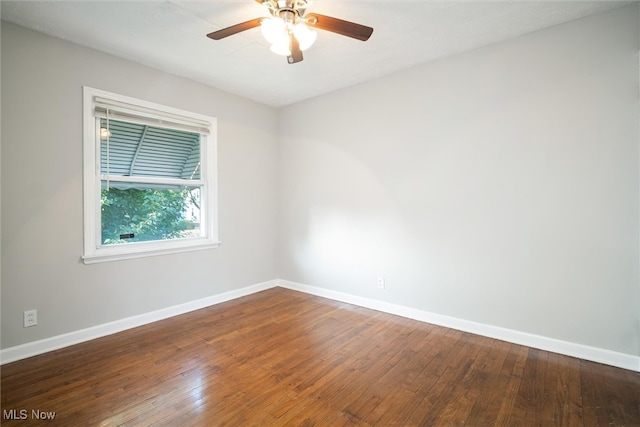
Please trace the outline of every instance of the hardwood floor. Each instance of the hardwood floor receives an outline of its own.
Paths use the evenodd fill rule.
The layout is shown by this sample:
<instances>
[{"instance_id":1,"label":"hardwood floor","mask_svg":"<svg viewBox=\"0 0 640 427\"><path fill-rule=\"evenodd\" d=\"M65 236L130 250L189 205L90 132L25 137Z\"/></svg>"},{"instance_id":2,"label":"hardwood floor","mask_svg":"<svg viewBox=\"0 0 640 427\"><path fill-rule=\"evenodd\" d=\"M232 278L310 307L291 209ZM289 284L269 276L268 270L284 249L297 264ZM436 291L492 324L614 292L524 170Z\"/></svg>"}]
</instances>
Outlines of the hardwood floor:
<instances>
[{"instance_id":1,"label":"hardwood floor","mask_svg":"<svg viewBox=\"0 0 640 427\"><path fill-rule=\"evenodd\" d=\"M488 426L640 426L640 374L616 368L431 325L280 288L275 288L219 305L3 366L1 376L2 425L125 426L165 425L170 426L313 426L419 426L454 425ZM44 417L55 411L55 420L40 420L37 411Z\"/></svg>"}]
</instances>

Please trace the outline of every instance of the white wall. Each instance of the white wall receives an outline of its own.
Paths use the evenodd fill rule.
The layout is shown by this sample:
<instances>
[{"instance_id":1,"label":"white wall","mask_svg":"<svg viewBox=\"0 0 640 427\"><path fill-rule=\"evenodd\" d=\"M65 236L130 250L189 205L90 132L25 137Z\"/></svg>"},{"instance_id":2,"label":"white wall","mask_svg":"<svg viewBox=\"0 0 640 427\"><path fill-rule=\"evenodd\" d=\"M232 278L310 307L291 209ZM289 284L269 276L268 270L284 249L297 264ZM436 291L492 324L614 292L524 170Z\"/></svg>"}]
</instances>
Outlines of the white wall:
<instances>
[{"instance_id":1,"label":"white wall","mask_svg":"<svg viewBox=\"0 0 640 427\"><path fill-rule=\"evenodd\" d=\"M276 110L202 85L2 22L2 349L157 310L270 280L276 277L275 244ZM82 224L82 85L89 86L208 115L218 117L220 236L223 243L219 249L84 266L80 259L83 247ZM22 328L22 311L37 308L39 325L31 328Z\"/></svg>"},{"instance_id":2,"label":"white wall","mask_svg":"<svg viewBox=\"0 0 640 427\"><path fill-rule=\"evenodd\" d=\"M634 5L417 67L382 79L284 108L280 113L279 179L279 272L282 279L490 325L632 355L640 355L638 80L638 10ZM386 277L387 290L377 290L376 276Z\"/></svg>"},{"instance_id":3,"label":"white wall","mask_svg":"<svg viewBox=\"0 0 640 427\"><path fill-rule=\"evenodd\" d=\"M280 278L427 311L636 356L640 354L640 301L638 99L638 9L635 5L439 61L277 111L195 83L8 24L2 23L1 293L3 349ZM81 86L85 85L219 117L220 249L86 266L82 262L82 171ZM22 329L22 310L38 308L39 326ZM387 290L376 289L377 276L387 278Z\"/></svg>"}]
</instances>

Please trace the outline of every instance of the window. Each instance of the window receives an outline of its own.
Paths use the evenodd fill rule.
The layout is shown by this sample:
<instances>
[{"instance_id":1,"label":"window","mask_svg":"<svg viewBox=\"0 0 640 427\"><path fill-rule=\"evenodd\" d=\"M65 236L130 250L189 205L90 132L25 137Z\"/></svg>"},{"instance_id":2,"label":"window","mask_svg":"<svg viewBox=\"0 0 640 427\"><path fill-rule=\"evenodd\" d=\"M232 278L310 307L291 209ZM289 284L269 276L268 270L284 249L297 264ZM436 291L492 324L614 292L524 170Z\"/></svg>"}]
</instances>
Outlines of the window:
<instances>
[{"instance_id":1,"label":"window","mask_svg":"<svg viewBox=\"0 0 640 427\"><path fill-rule=\"evenodd\" d=\"M91 263L217 247L217 210L215 118L188 112L91 88L85 86L84 91L84 263Z\"/></svg>"}]
</instances>

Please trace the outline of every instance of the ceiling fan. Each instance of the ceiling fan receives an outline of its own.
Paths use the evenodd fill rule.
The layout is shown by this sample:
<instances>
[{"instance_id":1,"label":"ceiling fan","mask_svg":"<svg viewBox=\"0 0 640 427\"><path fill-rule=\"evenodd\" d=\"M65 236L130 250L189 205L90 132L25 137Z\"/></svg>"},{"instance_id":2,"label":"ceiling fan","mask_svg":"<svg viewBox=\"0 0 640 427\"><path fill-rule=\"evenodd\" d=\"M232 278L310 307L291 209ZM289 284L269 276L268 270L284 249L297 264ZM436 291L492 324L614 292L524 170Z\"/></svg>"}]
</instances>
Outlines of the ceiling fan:
<instances>
[{"instance_id":1,"label":"ceiling fan","mask_svg":"<svg viewBox=\"0 0 640 427\"><path fill-rule=\"evenodd\" d=\"M289 64L293 64L303 60L302 52L308 48L314 43L317 36L315 28L335 33L363 41L369 40L374 28L332 17L318 14L306 14L307 0L255 0L266 7L271 16L258 18L247 21L207 34L208 37L214 40L219 40L246 30L261 26L263 35L270 44L273 52L286 56Z\"/></svg>"}]
</instances>

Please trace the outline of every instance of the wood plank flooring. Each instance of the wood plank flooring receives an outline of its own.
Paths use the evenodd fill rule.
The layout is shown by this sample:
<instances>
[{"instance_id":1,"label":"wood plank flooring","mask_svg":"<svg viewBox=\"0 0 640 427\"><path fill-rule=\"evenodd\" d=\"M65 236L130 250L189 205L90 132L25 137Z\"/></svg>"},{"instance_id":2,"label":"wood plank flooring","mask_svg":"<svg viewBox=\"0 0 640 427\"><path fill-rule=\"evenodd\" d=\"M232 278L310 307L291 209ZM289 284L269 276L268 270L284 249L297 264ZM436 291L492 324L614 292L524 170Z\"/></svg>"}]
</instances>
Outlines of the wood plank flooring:
<instances>
[{"instance_id":1,"label":"wood plank flooring","mask_svg":"<svg viewBox=\"0 0 640 427\"><path fill-rule=\"evenodd\" d=\"M2 426L56 425L69 426L343 426L640 426L640 374L594 363L398 317L281 288L275 288L229 302L3 366L1 374ZM48 414L55 412L54 420L37 419Z\"/></svg>"}]
</instances>

